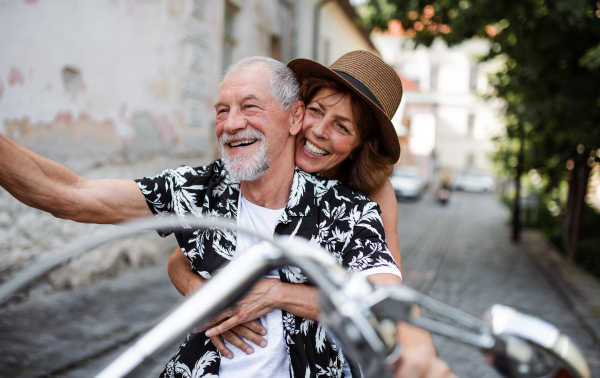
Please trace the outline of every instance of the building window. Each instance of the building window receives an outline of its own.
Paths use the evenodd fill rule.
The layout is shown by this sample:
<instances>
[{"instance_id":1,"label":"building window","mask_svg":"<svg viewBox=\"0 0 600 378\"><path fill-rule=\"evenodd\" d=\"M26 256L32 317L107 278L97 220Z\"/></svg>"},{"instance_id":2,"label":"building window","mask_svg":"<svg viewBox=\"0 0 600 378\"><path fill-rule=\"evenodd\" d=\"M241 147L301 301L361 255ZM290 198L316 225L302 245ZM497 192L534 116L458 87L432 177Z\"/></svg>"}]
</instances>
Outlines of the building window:
<instances>
[{"instance_id":1,"label":"building window","mask_svg":"<svg viewBox=\"0 0 600 378\"><path fill-rule=\"evenodd\" d=\"M223 32L222 57L222 67L223 73L233 62L234 49L237 43L237 40L235 36L235 23L237 15L239 9L235 5L228 1L227 1L225 5L224 25Z\"/></svg>"},{"instance_id":2,"label":"building window","mask_svg":"<svg viewBox=\"0 0 600 378\"><path fill-rule=\"evenodd\" d=\"M271 37L271 57L276 60L281 61L282 61L282 56L281 39L279 36L273 35Z\"/></svg>"},{"instance_id":3,"label":"building window","mask_svg":"<svg viewBox=\"0 0 600 378\"><path fill-rule=\"evenodd\" d=\"M466 166L467 170L470 169L472 169L475 165L475 155L472 153L468 153L466 156Z\"/></svg>"},{"instance_id":4,"label":"building window","mask_svg":"<svg viewBox=\"0 0 600 378\"><path fill-rule=\"evenodd\" d=\"M323 64L326 66L330 65L330 59L331 61L330 52L330 41L327 37L324 41L323 48Z\"/></svg>"},{"instance_id":5,"label":"building window","mask_svg":"<svg viewBox=\"0 0 600 378\"><path fill-rule=\"evenodd\" d=\"M430 70L430 90L432 91L436 91L438 90L439 72L439 68L440 70L439 64L432 64Z\"/></svg>"},{"instance_id":6,"label":"building window","mask_svg":"<svg viewBox=\"0 0 600 378\"><path fill-rule=\"evenodd\" d=\"M471 139L474 139L475 133L475 116L474 114L470 114L468 115L467 130L467 137Z\"/></svg>"},{"instance_id":7,"label":"building window","mask_svg":"<svg viewBox=\"0 0 600 378\"><path fill-rule=\"evenodd\" d=\"M477 82L479 69L479 65L476 63L472 63L470 67L469 78L469 90L473 92L477 91Z\"/></svg>"}]
</instances>

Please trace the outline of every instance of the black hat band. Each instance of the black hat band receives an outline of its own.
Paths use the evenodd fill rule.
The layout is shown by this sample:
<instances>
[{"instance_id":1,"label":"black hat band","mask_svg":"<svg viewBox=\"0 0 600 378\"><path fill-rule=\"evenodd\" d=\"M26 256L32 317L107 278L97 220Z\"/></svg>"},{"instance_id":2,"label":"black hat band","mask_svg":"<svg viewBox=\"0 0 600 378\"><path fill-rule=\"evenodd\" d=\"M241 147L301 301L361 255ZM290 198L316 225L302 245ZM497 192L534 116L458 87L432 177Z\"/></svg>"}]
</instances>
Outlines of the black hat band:
<instances>
[{"instance_id":1,"label":"black hat band","mask_svg":"<svg viewBox=\"0 0 600 378\"><path fill-rule=\"evenodd\" d=\"M383 111L383 109L380 103L367 86L366 87L363 83L352 76L342 71L333 69L333 71L339 75L347 81L357 89L364 95L372 101Z\"/></svg>"}]
</instances>

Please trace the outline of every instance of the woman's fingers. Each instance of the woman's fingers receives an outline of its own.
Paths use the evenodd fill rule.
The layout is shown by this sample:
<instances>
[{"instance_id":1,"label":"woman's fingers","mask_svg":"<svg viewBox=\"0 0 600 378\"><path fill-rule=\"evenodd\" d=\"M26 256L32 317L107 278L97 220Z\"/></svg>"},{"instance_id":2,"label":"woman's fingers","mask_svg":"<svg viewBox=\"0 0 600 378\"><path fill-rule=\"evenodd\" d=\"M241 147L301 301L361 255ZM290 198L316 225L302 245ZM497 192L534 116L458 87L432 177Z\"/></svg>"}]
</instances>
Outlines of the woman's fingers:
<instances>
[{"instance_id":1,"label":"woman's fingers","mask_svg":"<svg viewBox=\"0 0 600 378\"><path fill-rule=\"evenodd\" d=\"M230 359L233 358L233 353L226 347L225 340L248 355L254 353L254 348L248 343L252 343L263 348L267 346L267 341L260 334L266 334L266 329L256 321L251 321L243 325L239 325L234 327L230 330L223 332L222 334L210 337L213 344L221 353L224 356Z\"/></svg>"},{"instance_id":2,"label":"woman's fingers","mask_svg":"<svg viewBox=\"0 0 600 378\"><path fill-rule=\"evenodd\" d=\"M267 346L267 342L265 338L264 338L259 334L248 328L244 325L239 325L232 329L236 335L240 336L253 343L254 344L263 348Z\"/></svg>"},{"instance_id":3,"label":"woman's fingers","mask_svg":"<svg viewBox=\"0 0 600 378\"><path fill-rule=\"evenodd\" d=\"M210 338L214 346L219 350L222 355L229 359L233 359L233 354L225 345L220 336L214 336Z\"/></svg>"},{"instance_id":4,"label":"woman's fingers","mask_svg":"<svg viewBox=\"0 0 600 378\"><path fill-rule=\"evenodd\" d=\"M254 349L239 336L234 332L230 331L226 331L221 335L223 339L227 341L248 355L253 353ZM211 336L211 340L213 339ZM220 350L222 349L217 348Z\"/></svg>"},{"instance_id":5,"label":"woman's fingers","mask_svg":"<svg viewBox=\"0 0 600 378\"><path fill-rule=\"evenodd\" d=\"M265 327L259 322L255 320L254 320L241 324L241 325L249 329L255 333L263 336L267 334L267 331Z\"/></svg>"},{"instance_id":6,"label":"woman's fingers","mask_svg":"<svg viewBox=\"0 0 600 378\"><path fill-rule=\"evenodd\" d=\"M208 337L212 337L221 334L223 334L239 324L234 318L228 318L215 326L211 328L211 327L207 326L205 334Z\"/></svg>"}]
</instances>

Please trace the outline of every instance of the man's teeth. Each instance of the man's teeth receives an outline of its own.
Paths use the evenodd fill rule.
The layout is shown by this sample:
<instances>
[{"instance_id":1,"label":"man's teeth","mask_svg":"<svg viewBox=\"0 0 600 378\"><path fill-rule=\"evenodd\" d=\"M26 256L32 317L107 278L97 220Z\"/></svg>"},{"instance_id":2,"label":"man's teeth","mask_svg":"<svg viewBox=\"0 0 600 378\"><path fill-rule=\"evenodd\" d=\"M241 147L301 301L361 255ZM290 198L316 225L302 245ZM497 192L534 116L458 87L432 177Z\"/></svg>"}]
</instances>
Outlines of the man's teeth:
<instances>
[{"instance_id":1,"label":"man's teeth","mask_svg":"<svg viewBox=\"0 0 600 378\"><path fill-rule=\"evenodd\" d=\"M324 156L328 154L328 152L319 148L315 146L307 140L306 139L305 146L306 150L311 154L315 156L320 156L318 157Z\"/></svg>"},{"instance_id":2,"label":"man's teeth","mask_svg":"<svg viewBox=\"0 0 600 378\"><path fill-rule=\"evenodd\" d=\"M243 141L238 141L230 143L230 146L233 147L237 147L241 145L247 145L251 144L255 142L255 140L241 140Z\"/></svg>"}]
</instances>

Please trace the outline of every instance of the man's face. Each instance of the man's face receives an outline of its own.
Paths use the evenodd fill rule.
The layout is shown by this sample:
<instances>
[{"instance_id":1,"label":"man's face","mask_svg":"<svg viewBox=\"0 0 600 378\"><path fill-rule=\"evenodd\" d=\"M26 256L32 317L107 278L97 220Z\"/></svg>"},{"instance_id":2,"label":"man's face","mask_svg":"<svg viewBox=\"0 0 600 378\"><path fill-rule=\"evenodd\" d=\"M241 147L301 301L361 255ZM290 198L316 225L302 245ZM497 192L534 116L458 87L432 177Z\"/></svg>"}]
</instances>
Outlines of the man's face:
<instances>
[{"instance_id":1,"label":"man's face","mask_svg":"<svg viewBox=\"0 0 600 378\"><path fill-rule=\"evenodd\" d=\"M282 110L280 106L272 96L270 84L270 73L262 64L258 63L244 68L227 76L222 83L215 106L216 112L216 134L222 149L223 158L227 169L233 179L243 181L254 181L261 177L270 167L273 161L278 158L286 139L290 137L289 129L290 115L288 111Z\"/></svg>"}]
</instances>

